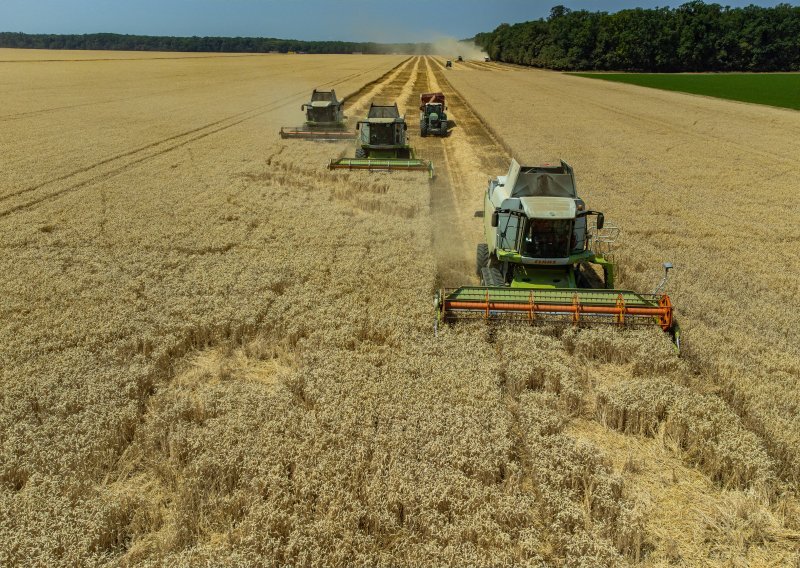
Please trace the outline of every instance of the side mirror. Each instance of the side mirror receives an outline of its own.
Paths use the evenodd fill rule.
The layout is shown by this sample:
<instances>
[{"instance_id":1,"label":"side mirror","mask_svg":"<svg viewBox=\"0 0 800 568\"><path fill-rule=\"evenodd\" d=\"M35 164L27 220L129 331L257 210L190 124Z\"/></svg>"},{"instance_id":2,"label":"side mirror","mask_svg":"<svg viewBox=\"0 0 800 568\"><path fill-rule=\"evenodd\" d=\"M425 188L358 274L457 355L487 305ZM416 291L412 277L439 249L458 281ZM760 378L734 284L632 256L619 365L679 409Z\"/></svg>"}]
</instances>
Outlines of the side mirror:
<instances>
[{"instance_id":1,"label":"side mirror","mask_svg":"<svg viewBox=\"0 0 800 568\"><path fill-rule=\"evenodd\" d=\"M484 210L474 211L474 217L477 218L484 218Z\"/></svg>"},{"instance_id":2,"label":"side mirror","mask_svg":"<svg viewBox=\"0 0 800 568\"><path fill-rule=\"evenodd\" d=\"M492 214L491 222L491 226L494 227L498 227L499 223L499 213L496 209Z\"/></svg>"},{"instance_id":3,"label":"side mirror","mask_svg":"<svg viewBox=\"0 0 800 568\"><path fill-rule=\"evenodd\" d=\"M360 130L361 126L361 122L357 123L356 128L357 131Z\"/></svg>"},{"instance_id":4,"label":"side mirror","mask_svg":"<svg viewBox=\"0 0 800 568\"><path fill-rule=\"evenodd\" d=\"M604 214L602 213L598 213L597 216L596 224L597 230L602 230L604 226Z\"/></svg>"},{"instance_id":5,"label":"side mirror","mask_svg":"<svg viewBox=\"0 0 800 568\"><path fill-rule=\"evenodd\" d=\"M408 127L407 123L403 123L403 129L404 131L407 130Z\"/></svg>"}]
</instances>

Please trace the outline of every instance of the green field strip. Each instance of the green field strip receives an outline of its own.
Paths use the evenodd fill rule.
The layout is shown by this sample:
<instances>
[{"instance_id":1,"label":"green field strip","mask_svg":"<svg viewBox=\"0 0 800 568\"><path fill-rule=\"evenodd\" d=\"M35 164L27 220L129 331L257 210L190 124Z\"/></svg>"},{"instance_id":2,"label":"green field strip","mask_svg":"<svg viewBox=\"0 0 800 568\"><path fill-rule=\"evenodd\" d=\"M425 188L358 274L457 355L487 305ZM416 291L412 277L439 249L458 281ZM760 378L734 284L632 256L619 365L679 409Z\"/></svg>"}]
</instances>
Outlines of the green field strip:
<instances>
[{"instance_id":1,"label":"green field strip","mask_svg":"<svg viewBox=\"0 0 800 568\"><path fill-rule=\"evenodd\" d=\"M800 73L745 73L677 74L621 73L573 73L577 76L624 83L653 88L708 96L738 101L800 110Z\"/></svg>"}]
</instances>

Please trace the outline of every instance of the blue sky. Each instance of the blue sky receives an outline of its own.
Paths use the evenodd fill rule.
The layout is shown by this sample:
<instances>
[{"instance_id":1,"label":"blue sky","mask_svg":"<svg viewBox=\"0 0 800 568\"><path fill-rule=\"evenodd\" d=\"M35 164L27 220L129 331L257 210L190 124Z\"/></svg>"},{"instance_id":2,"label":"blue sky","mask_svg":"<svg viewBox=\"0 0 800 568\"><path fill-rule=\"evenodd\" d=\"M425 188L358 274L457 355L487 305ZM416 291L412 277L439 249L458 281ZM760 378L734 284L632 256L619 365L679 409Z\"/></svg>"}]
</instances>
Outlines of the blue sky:
<instances>
[{"instance_id":1,"label":"blue sky","mask_svg":"<svg viewBox=\"0 0 800 568\"><path fill-rule=\"evenodd\" d=\"M665 5L665 1L634 0L302 0L0 0L0 31L20 31L28 33L80 33L109 32L154 35L181 35L257 36L302 39L403 42L434 39L439 36L470 37L479 31L490 31L503 22L513 23L546 16L551 6L560 3L574 9L614 11L625 8ZM742 1L719 2L733 6L750 4L773 5L778 2ZM668 5L680 5L681 0ZM789 1L796 5L800 0Z\"/></svg>"}]
</instances>

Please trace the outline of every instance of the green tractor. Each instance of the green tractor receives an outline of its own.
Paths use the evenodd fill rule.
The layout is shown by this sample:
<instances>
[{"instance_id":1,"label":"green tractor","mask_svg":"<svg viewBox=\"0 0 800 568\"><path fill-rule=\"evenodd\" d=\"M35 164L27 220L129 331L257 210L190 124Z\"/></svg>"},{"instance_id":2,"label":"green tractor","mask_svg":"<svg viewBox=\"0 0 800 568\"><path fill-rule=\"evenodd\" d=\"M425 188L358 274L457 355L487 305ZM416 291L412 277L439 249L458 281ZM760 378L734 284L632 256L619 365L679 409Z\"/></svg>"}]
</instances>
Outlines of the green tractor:
<instances>
[{"instance_id":1,"label":"green tractor","mask_svg":"<svg viewBox=\"0 0 800 568\"><path fill-rule=\"evenodd\" d=\"M437 321L451 322L463 318L479 318L495 320L521 320L530 323L565 322L577 325L611 324L619 326L656 325L670 334L679 349L680 333L669 297L662 292L672 265L666 262L664 278L651 295L615 288L615 266L612 254L618 229L606 225L603 213L590 210L577 194L573 170L565 161L534 166L522 166L513 159L508 174L490 180L485 196L484 210L475 214L484 219L485 242L477 245L476 270L481 285L441 290L436 298Z\"/></svg>"},{"instance_id":2,"label":"green tractor","mask_svg":"<svg viewBox=\"0 0 800 568\"><path fill-rule=\"evenodd\" d=\"M449 124L446 112L445 95L440 92L435 93L424 93L420 95L420 136L425 137L431 135L444 137L448 135L448 128Z\"/></svg>"},{"instance_id":3,"label":"green tractor","mask_svg":"<svg viewBox=\"0 0 800 568\"><path fill-rule=\"evenodd\" d=\"M356 143L355 158L340 158L329 163L329 169L397 170L427 171L433 177L433 168L431 163L416 157L414 149L407 143L407 124L404 117L400 115L396 102L392 105L377 105L372 102L366 119L357 123L357 129L360 133Z\"/></svg>"}]
</instances>

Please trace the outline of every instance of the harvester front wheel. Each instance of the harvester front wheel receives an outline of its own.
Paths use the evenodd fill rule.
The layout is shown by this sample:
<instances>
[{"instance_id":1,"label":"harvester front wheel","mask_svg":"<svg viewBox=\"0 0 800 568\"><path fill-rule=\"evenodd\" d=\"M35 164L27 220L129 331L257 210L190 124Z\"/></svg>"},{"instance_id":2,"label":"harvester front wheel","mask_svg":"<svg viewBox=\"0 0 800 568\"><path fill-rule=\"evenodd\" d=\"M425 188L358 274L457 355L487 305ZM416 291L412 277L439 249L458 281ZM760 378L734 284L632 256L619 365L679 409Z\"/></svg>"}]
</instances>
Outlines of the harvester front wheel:
<instances>
[{"instance_id":1,"label":"harvester front wheel","mask_svg":"<svg viewBox=\"0 0 800 568\"><path fill-rule=\"evenodd\" d=\"M367 156L367 151L362 148L357 148L355 152L355 158L358 159L365 159Z\"/></svg>"},{"instance_id":2,"label":"harvester front wheel","mask_svg":"<svg viewBox=\"0 0 800 568\"><path fill-rule=\"evenodd\" d=\"M488 245L484 243L477 244L476 257L476 274L481 277L483 268L488 266L489 262L489 252Z\"/></svg>"},{"instance_id":3,"label":"harvester front wheel","mask_svg":"<svg viewBox=\"0 0 800 568\"><path fill-rule=\"evenodd\" d=\"M481 272L481 285L489 287L502 287L504 284L504 280L502 274L498 269L489 267L484 267Z\"/></svg>"}]
</instances>

